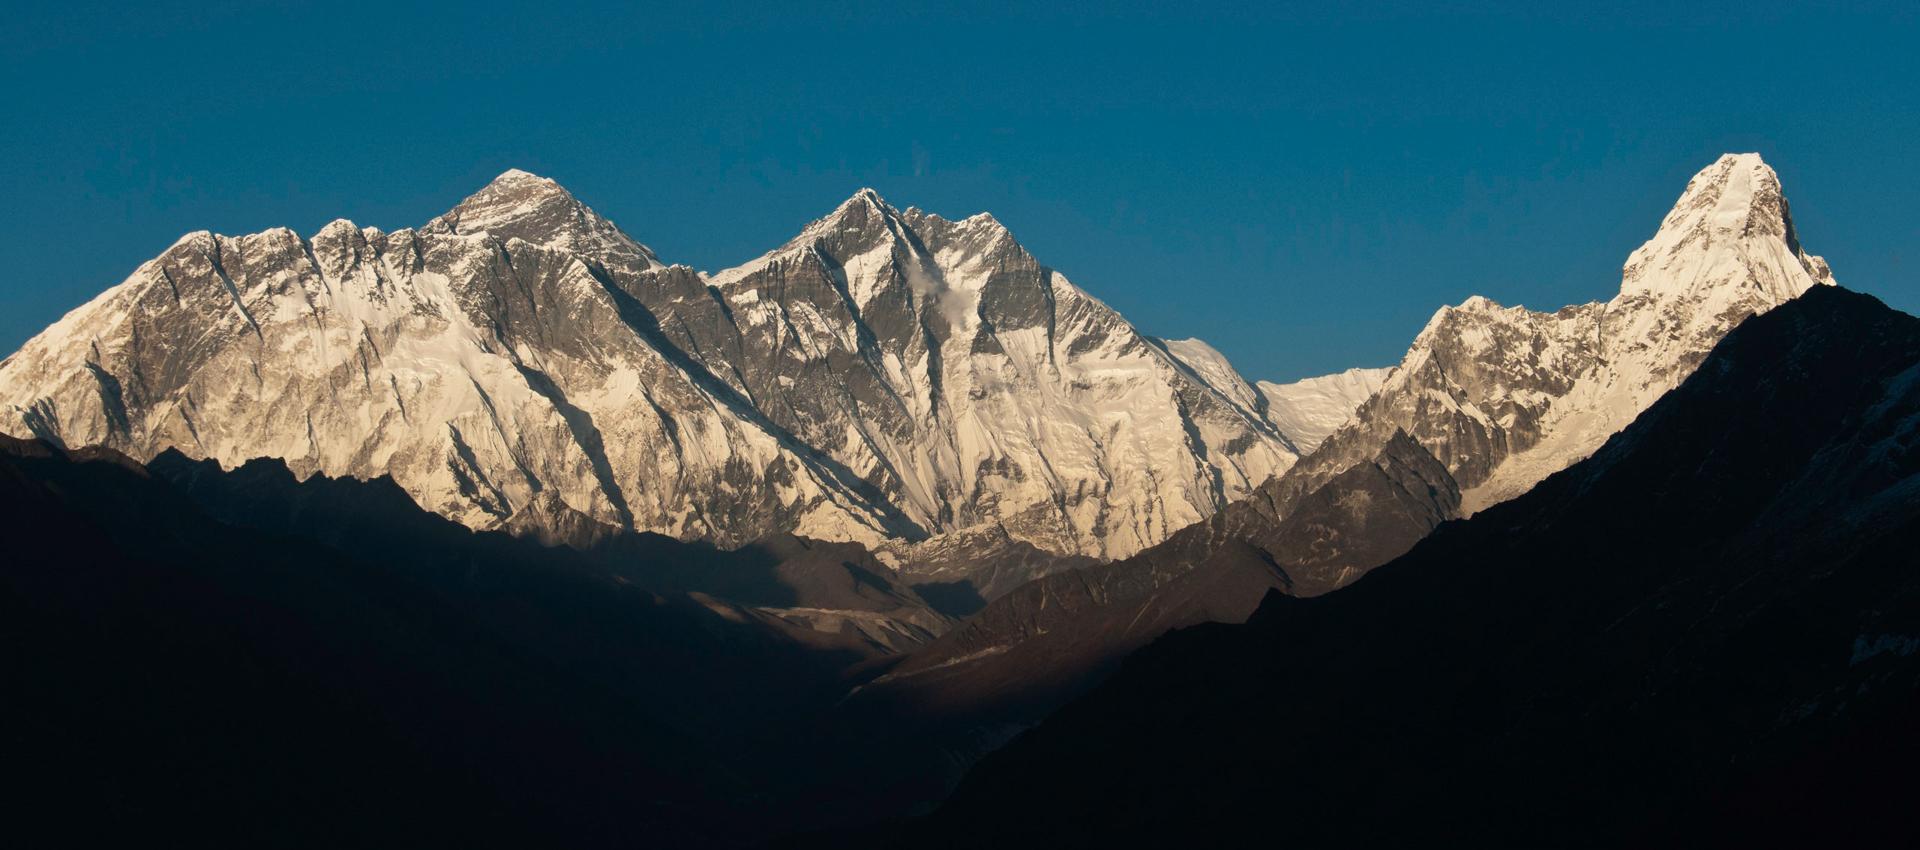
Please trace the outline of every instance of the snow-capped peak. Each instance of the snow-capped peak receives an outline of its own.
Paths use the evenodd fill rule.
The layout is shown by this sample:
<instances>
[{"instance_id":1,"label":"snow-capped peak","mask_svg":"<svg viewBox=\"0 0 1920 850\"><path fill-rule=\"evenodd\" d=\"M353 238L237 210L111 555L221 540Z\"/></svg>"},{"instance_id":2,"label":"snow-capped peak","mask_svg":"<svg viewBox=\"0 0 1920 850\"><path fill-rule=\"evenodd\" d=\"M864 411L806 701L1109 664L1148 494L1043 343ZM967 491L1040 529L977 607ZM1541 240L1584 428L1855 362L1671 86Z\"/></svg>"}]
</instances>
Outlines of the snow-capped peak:
<instances>
[{"instance_id":1,"label":"snow-capped peak","mask_svg":"<svg viewBox=\"0 0 1920 850\"><path fill-rule=\"evenodd\" d=\"M1776 301L1794 297L1813 284L1833 282L1824 260L1807 254L1801 248L1777 174L1756 153L1728 154L1722 156L1694 176L1653 237L1632 254L1623 268L1622 295L1678 296L1729 283L1755 286Z\"/></svg>"},{"instance_id":2,"label":"snow-capped peak","mask_svg":"<svg viewBox=\"0 0 1920 850\"><path fill-rule=\"evenodd\" d=\"M446 213L429 222L426 229L462 235L489 235L504 241L515 238L534 244L577 252L604 263L650 268L662 265L651 250L632 239L553 180L518 169L509 169Z\"/></svg>"},{"instance_id":3,"label":"snow-capped peak","mask_svg":"<svg viewBox=\"0 0 1920 850\"><path fill-rule=\"evenodd\" d=\"M1293 467L1297 452L1337 426L1309 473L1337 475L1342 461L1371 458L1399 430L1419 439L1465 488L1496 500L1583 455L1686 375L1733 324L1831 276L1797 246L1774 175L1755 157L1728 156L1697 176L1658 233L1629 263L1620 298L1546 314L1475 299L1440 313L1389 381L1378 369L1287 385L1250 386L1215 349L1193 340L1158 343L1026 251L992 215L953 220L893 205L864 187L771 254L708 279L669 268L551 179L510 169L419 231L388 234L335 221L309 242L285 228L237 238L191 235L0 363L0 430L80 444L105 443L147 456L168 447L225 460L275 455L304 471L392 476L427 507L481 528L555 497L600 522L735 543L776 530L865 542L991 527L1045 550L1118 558L1153 544Z\"/></svg>"},{"instance_id":4,"label":"snow-capped peak","mask_svg":"<svg viewBox=\"0 0 1920 850\"><path fill-rule=\"evenodd\" d=\"M509 169L457 205L447 215L456 217L454 224L461 230L482 230L488 225L512 220L540 208L552 205L583 207L572 194L553 180L518 169Z\"/></svg>"},{"instance_id":5,"label":"snow-capped peak","mask_svg":"<svg viewBox=\"0 0 1920 850\"><path fill-rule=\"evenodd\" d=\"M870 254L868 259L873 262L891 254L895 236L907 229L901 213L890 205L872 188L862 187L827 214L809 223L797 234L779 247L746 263L719 271L709 276L710 283L723 289L768 267L777 262L809 261L821 252L851 262L851 257Z\"/></svg>"},{"instance_id":6,"label":"snow-capped peak","mask_svg":"<svg viewBox=\"0 0 1920 850\"><path fill-rule=\"evenodd\" d=\"M861 189L772 253L707 278L740 341L704 341L688 347L713 353L713 367L809 444L829 447L926 529L947 532L990 526L1041 549L1113 557L1129 554L1212 512L1291 464L1296 454L1263 415L1259 398L1218 354L1199 342L1173 344L1196 362L1188 363L1143 336L1115 312L1034 259L992 216L976 215L955 222L913 207L900 212L871 189ZM708 300L695 297L675 311L704 307ZM687 326L718 326L705 319Z\"/></svg>"},{"instance_id":7,"label":"snow-capped peak","mask_svg":"<svg viewBox=\"0 0 1920 850\"><path fill-rule=\"evenodd\" d=\"M840 210L859 203L865 203L876 208L892 211L893 209L883 197L874 189L870 187L861 187L846 201L841 204Z\"/></svg>"},{"instance_id":8,"label":"snow-capped peak","mask_svg":"<svg viewBox=\"0 0 1920 850\"><path fill-rule=\"evenodd\" d=\"M1295 492L1371 456L1397 428L1405 430L1446 466L1462 489L1462 510L1469 513L1520 494L1554 472L1586 456L1689 375L1733 326L1833 279L1825 263L1801 249L1777 175L1757 154L1724 154L1693 177L1652 238L1633 252L1624 266L1619 294L1609 301L1572 306L1550 313L1504 306L1478 296L1435 313L1401 363L1356 415L1293 473Z\"/></svg>"},{"instance_id":9,"label":"snow-capped peak","mask_svg":"<svg viewBox=\"0 0 1920 850\"><path fill-rule=\"evenodd\" d=\"M819 239L858 234L881 235L897 230L901 213L887 202L877 191L869 187L862 187L827 215L809 224L788 246L803 245Z\"/></svg>"},{"instance_id":10,"label":"snow-capped peak","mask_svg":"<svg viewBox=\"0 0 1920 850\"><path fill-rule=\"evenodd\" d=\"M516 168L509 168L494 179L491 185L531 182L543 183L557 188L558 184L550 179Z\"/></svg>"}]
</instances>

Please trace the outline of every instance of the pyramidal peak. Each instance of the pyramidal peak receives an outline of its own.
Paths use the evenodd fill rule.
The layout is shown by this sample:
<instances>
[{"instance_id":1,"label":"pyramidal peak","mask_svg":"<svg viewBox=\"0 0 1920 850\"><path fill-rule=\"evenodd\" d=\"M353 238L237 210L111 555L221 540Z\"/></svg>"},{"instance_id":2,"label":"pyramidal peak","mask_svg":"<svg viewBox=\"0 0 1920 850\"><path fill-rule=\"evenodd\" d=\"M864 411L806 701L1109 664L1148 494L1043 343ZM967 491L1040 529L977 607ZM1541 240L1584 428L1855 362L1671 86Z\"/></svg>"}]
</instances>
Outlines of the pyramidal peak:
<instances>
[{"instance_id":1,"label":"pyramidal peak","mask_svg":"<svg viewBox=\"0 0 1920 850\"><path fill-rule=\"evenodd\" d=\"M626 235L610 221L593 211L556 181L516 168L508 169L452 209L428 223L427 229L459 235L490 235L503 241L516 238L532 244L582 253L603 263L653 269L662 265L652 251Z\"/></svg>"},{"instance_id":2,"label":"pyramidal peak","mask_svg":"<svg viewBox=\"0 0 1920 850\"><path fill-rule=\"evenodd\" d=\"M1801 246L1778 175L1757 153L1728 153L1694 175L1654 236L1631 255L1623 268L1621 295L1681 296L1702 294L1729 284L1756 287L1776 301L1794 297L1813 285L1834 283L1824 259L1807 254Z\"/></svg>"},{"instance_id":3,"label":"pyramidal peak","mask_svg":"<svg viewBox=\"0 0 1920 850\"><path fill-rule=\"evenodd\" d=\"M455 217L454 224L463 229L475 228L482 224L548 205L584 206L569 192L555 181L518 169L509 169L460 202L442 218Z\"/></svg>"},{"instance_id":4,"label":"pyramidal peak","mask_svg":"<svg viewBox=\"0 0 1920 850\"><path fill-rule=\"evenodd\" d=\"M898 209L872 187L861 187L821 217L811 221L780 246L748 262L709 274L704 279L724 290L774 265L826 263L846 278L855 305L865 305L897 271L920 298L945 288L978 290L992 268L1007 263L1038 266L998 220L984 212L954 221L914 206ZM955 312L964 313L972 309L953 305Z\"/></svg>"},{"instance_id":5,"label":"pyramidal peak","mask_svg":"<svg viewBox=\"0 0 1920 850\"><path fill-rule=\"evenodd\" d=\"M861 229L891 220L899 220L902 214L885 200L877 191L869 187L863 187L837 206L833 211L812 223L802 233L800 239L822 236L840 230Z\"/></svg>"},{"instance_id":6,"label":"pyramidal peak","mask_svg":"<svg viewBox=\"0 0 1920 850\"><path fill-rule=\"evenodd\" d=\"M876 244L889 235L902 235L909 230L919 234L924 239L961 233L972 233L977 241L983 236L1012 236L1006 227L988 212L979 212L961 219L949 219L916 206L909 206L903 210L891 204L876 190L870 187L861 187L827 214L809 223L792 239L773 254L796 249L809 249L822 240L834 240L843 246Z\"/></svg>"},{"instance_id":7,"label":"pyramidal peak","mask_svg":"<svg viewBox=\"0 0 1920 850\"><path fill-rule=\"evenodd\" d=\"M1778 176L1757 154L1725 154L1694 176L1662 224L1661 231L1685 238L1704 232L1711 236L1784 236L1792 227Z\"/></svg>"},{"instance_id":8,"label":"pyramidal peak","mask_svg":"<svg viewBox=\"0 0 1920 850\"><path fill-rule=\"evenodd\" d=\"M854 265L846 273L856 275L878 271L879 267L901 247L905 255L914 253L906 236L913 228L911 212L904 213L890 204L872 187L861 187L824 214L809 221L781 245L746 263L722 270L711 277L712 282L722 286L751 276L776 263L812 263L824 261L835 266Z\"/></svg>"},{"instance_id":9,"label":"pyramidal peak","mask_svg":"<svg viewBox=\"0 0 1920 850\"><path fill-rule=\"evenodd\" d=\"M535 182L557 187L559 185L550 179L516 168L509 168L496 177L492 184Z\"/></svg>"},{"instance_id":10,"label":"pyramidal peak","mask_svg":"<svg viewBox=\"0 0 1920 850\"><path fill-rule=\"evenodd\" d=\"M1309 457L1290 471L1286 492L1303 492L1375 454L1397 428L1406 431L1444 465L1462 490L1461 512L1469 514L1524 492L1544 478L1587 456L1693 371L1734 326L1835 280L1825 261L1801 248L1778 176L1757 153L1731 153L1719 157L1692 177L1652 237L1629 255L1615 297L1547 312L1497 304L1479 295L1437 311L1415 339L1406 356L1369 399Z\"/></svg>"},{"instance_id":11,"label":"pyramidal peak","mask_svg":"<svg viewBox=\"0 0 1920 850\"><path fill-rule=\"evenodd\" d=\"M865 203L878 208L889 210L893 209L889 203L872 187L860 187L847 201L842 203L842 208L858 203Z\"/></svg>"}]
</instances>

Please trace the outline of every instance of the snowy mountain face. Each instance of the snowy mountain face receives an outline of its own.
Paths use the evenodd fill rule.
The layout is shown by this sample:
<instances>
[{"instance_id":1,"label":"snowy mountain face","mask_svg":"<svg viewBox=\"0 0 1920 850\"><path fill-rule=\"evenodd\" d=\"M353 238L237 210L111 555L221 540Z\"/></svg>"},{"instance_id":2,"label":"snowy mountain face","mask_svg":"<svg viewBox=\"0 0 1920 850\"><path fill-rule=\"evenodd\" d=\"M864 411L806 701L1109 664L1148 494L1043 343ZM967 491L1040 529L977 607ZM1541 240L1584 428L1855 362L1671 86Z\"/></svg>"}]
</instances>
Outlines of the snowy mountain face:
<instances>
[{"instance_id":1,"label":"snowy mountain face","mask_svg":"<svg viewBox=\"0 0 1920 850\"><path fill-rule=\"evenodd\" d=\"M1621 291L1614 299L1544 313L1499 305L1479 296L1435 314L1402 361L1348 423L1334 432L1318 450L1260 494L1268 509L1284 514L1287 503L1376 452L1398 429L1407 432L1444 464L1463 490L1461 512L1468 514L1521 494L1549 475L1589 455L1661 396L1683 381L1732 327L1833 279L1826 263L1800 247L1777 176L1757 155L1728 154L1695 175L1652 239L1633 252L1624 267Z\"/></svg>"},{"instance_id":2,"label":"snowy mountain face","mask_svg":"<svg viewBox=\"0 0 1920 850\"><path fill-rule=\"evenodd\" d=\"M1730 326L1831 278L1824 263L1800 250L1776 176L1754 155L1727 156L1696 176L1656 236L1630 258L1619 297L1546 315L1476 299L1438 313L1391 375L1364 369L1287 385L1251 384L1205 342L1153 339L1029 254L991 215L952 221L914 209L900 211L865 189L777 250L715 276L668 264L551 181L512 170L425 227L387 233L338 220L308 239L282 228L239 238L195 232L0 362L0 431L73 445L104 444L145 460L170 447L232 467L252 457L283 458L297 474L395 478L422 506L468 525L560 537L585 521L736 545L782 532L881 546L889 563L1023 543L1043 552L1117 559L1141 550L1284 474L1256 500L1276 508L1378 452L1397 429L1407 431L1457 478L1467 512L1512 496L1585 454L1687 375Z\"/></svg>"},{"instance_id":3,"label":"snowy mountain face","mask_svg":"<svg viewBox=\"0 0 1920 850\"><path fill-rule=\"evenodd\" d=\"M915 209L899 211L865 189L781 248L710 278L711 294L650 303L672 337L774 420L868 480L906 515L931 532L1001 525L1011 537L1049 551L1115 557L1137 550L1206 515L1291 465L1296 455L1264 415L1187 370L1115 312L1037 261L988 214L953 222Z\"/></svg>"},{"instance_id":4,"label":"snowy mountain face","mask_svg":"<svg viewBox=\"0 0 1920 850\"><path fill-rule=\"evenodd\" d=\"M1457 846L1796 846L1826 844L1837 827L1866 845L1911 845L1913 789L1886 780L1905 773L1920 746L1912 720L1920 687L1920 572L1914 569L1920 522L1920 320L1859 294L1823 285L1735 328L1689 378L1586 460L1518 498L1442 528L1356 586L1312 600L1269 594L1246 625L1188 630L1135 654L1101 687L980 763L941 810L893 837L899 846L1007 846L1037 835L1071 835L1081 846L1238 844L1251 834L1274 846L1417 846L1443 833Z\"/></svg>"},{"instance_id":5,"label":"snowy mountain face","mask_svg":"<svg viewBox=\"0 0 1920 850\"><path fill-rule=\"evenodd\" d=\"M1691 374L1733 327L1832 279L1824 263L1800 250L1774 174L1755 156L1728 156L1696 176L1657 234L1628 260L1622 294L1610 301L1542 314L1477 298L1437 312L1402 362L1386 374L1365 369L1284 386L1267 384L1222 393L1232 400L1264 395L1270 419L1297 446L1331 435L1290 470L1215 514L1123 560L1044 575L992 599L963 623L915 651L861 693L859 700L973 712L969 719L1021 712L1034 723L1117 667L1119 660L1172 628L1243 619L1272 591L1299 597L1328 595L1408 551L1446 521L1510 497L1597 450L1605 440ZM1215 375L1212 350L1192 341L1163 344L1196 374ZM1747 470L1757 461L1744 455L1732 464Z\"/></svg>"},{"instance_id":6,"label":"snowy mountain face","mask_svg":"<svg viewBox=\"0 0 1920 850\"><path fill-rule=\"evenodd\" d=\"M831 539L870 539L916 529L855 476L767 422L725 387L650 339L630 293L674 272L551 182L513 171L424 228L386 233L336 220L309 240L283 228L239 238L192 233L95 300L71 313L0 365L5 430L73 444L104 444L148 459L169 446L234 467L251 457L282 457L295 471L367 478L389 473L423 506L473 527L491 527L541 500L618 525L737 544L788 527Z\"/></svg>"},{"instance_id":7,"label":"snowy mountain face","mask_svg":"<svg viewBox=\"0 0 1920 850\"><path fill-rule=\"evenodd\" d=\"M1267 401L1210 349L1205 363L1139 333L1119 315L1034 259L989 215L953 221L912 209L900 212L866 189L776 251L712 277L667 264L551 181L513 170L424 227L387 233L338 220L308 239L284 228L242 237L192 233L0 363L0 431L72 445L104 444L145 460L170 447L232 467L254 457L283 458L296 473L370 478L388 473L424 507L473 527L562 532L586 521L735 545L780 532L877 545L969 529L973 538L1015 540L1053 553L1122 557L1206 516L1292 465L1298 455Z\"/></svg>"},{"instance_id":8,"label":"snowy mountain face","mask_svg":"<svg viewBox=\"0 0 1920 850\"><path fill-rule=\"evenodd\" d=\"M1283 384L1262 381L1257 384L1258 391L1266 399L1271 416L1277 427L1290 437L1301 452L1311 452L1333 432L1352 418L1357 408L1380 388L1393 369L1389 368L1354 368L1340 373Z\"/></svg>"}]
</instances>

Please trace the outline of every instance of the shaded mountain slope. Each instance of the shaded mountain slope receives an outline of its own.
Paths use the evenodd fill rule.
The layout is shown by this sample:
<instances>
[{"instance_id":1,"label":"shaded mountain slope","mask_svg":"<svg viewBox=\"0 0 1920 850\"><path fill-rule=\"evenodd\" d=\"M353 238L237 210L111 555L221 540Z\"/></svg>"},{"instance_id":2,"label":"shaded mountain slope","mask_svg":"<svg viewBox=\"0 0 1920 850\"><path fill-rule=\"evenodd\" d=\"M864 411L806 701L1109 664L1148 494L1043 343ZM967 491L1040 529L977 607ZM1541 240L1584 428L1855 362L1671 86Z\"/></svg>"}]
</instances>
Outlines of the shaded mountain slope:
<instances>
[{"instance_id":1,"label":"shaded mountain slope","mask_svg":"<svg viewBox=\"0 0 1920 850\"><path fill-rule=\"evenodd\" d=\"M668 594L698 593L705 604L727 614L769 621L794 638L864 655L885 654L922 645L951 624L860 546L779 535L734 549L605 526L583 515L549 516L519 539L504 533L477 533L416 509L405 492L386 477L367 482L316 475L301 483L278 459L256 459L228 472L211 461L194 461L169 449L148 464L154 474L174 484L214 516L228 523L310 538L355 555L384 561L460 569L479 562L499 571L527 563L559 563L584 572L602 572L635 589ZM834 611L839 623L812 622L802 611ZM855 625L848 617L866 617Z\"/></svg>"},{"instance_id":2,"label":"shaded mountain slope","mask_svg":"<svg viewBox=\"0 0 1920 850\"><path fill-rule=\"evenodd\" d=\"M1175 627L1244 619L1269 589L1304 597L1334 591L1407 550L1441 522L1486 505L1491 492L1507 498L1592 450L1692 371L1731 327L1832 281L1826 264L1801 248L1776 174L1754 154L1729 154L1696 174L1652 237L1628 258L1615 299L1548 313L1500 307L1480 297L1439 311L1393 370L1227 394L1234 397L1292 392L1297 414L1316 393L1329 409L1352 412L1319 420L1330 436L1297 464L1227 508L1128 559L1045 577L991 601L959 627L903 660L849 701L853 705L892 705L905 714L931 714L963 727L969 718L991 725L1031 723L1109 673L1123 656ZM1200 374L1226 373L1203 343L1190 341L1165 344Z\"/></svg>"},{"instance_id":3,"label":"shaded mountain slope","mask_svg":"<svg viewBox=\"0 0 1920 850\"><path fill-rule=\"evenodd\" d=\"M1125 655L1172 629L1213 621L1243 621L1270 589L1311 595L1336 587L1340 579L1400 555L1440 523L1458 505L1458 494L1441 466L1404 435L1390 443L1373 462L1351 467L1280 522L1238 504L1124 561L1063 571L1022 585L925 646L896 659L847 697L831 715L827 737L836 758L823 760L805 823L817 826L861 822L930 805L944 796L973 761L1110 674Z\"/></svg>"},{"instance_id":4,"label":"shaded mountain slope","mask_svg":"<svg viewBox=\"0 0 1920 850\"><path fill-rule=\"evenodd\" d=\"M391 483L314 480L296 484L278 463L224 473L178 458L159 458L163 476L106 449L62 451L42 442L0 442L0 519L9 547L0 578L0 632L6 640L5 765L16 789L14 828L84 844L129 840L314 845L417 843L497 846L733 843L756 835L755 799L793 780L778 751L846 689L839 670L876 652L862 635L801 628L747 606L643 588L584 553L466 529L418 510ZM665 551L625 565L638 576L669 560ZM840 583L843 605L877 597ZM327 542L297 532L321 528Z\"/></svg>"},{"instance_id":5,"label":"shaded mountain slope","mask_svg":"<svg viewBox=\"0 0 1920 850\"><path fill-rule=\"evenodd\" d=\"M1390 846L1436 842L1525 846L1911 844L1911 766L1920 746L1910 720L1920 703L1920 576L1912 553L1920 542L1920 322L1859 294L1823 287L1738 327L1688 380L1595 454L1517 500L1444 527L1412 551L1342 592L1308 600L1271 594L1248 624L1182 630L1137 655L1109 682L982 763L941 811L890 840L920 846L1204 842L1251 836L1278 843Z\"/></svg>"},{"instance_id":6,"label":"shaded mountain slope","mask_svg":"<svg viewBox=\"0 0 1920 850\"><path fill-rule=\"evenodd\" d=\"M1240 508L1231 509L1127 560L1055 574L1021 586L895 666L887 676L869 685L862 699L875 699L892 688L912 692L922 711L961 714L1004 701L1028 688L1044 696L1025 703L1017 715L1034 721L1063 694L1073 695L1126 654L1170 629L1218 618L1235 622L1248 616L1269 587L1306 596L1332 590L1343 576L1380 564L1404 552L1450 514L1458 499L1444 470L1404 435L1370 463L1355 466L1302 502L1293 514L1277 523Z\"/></svg>"}]
</instances>

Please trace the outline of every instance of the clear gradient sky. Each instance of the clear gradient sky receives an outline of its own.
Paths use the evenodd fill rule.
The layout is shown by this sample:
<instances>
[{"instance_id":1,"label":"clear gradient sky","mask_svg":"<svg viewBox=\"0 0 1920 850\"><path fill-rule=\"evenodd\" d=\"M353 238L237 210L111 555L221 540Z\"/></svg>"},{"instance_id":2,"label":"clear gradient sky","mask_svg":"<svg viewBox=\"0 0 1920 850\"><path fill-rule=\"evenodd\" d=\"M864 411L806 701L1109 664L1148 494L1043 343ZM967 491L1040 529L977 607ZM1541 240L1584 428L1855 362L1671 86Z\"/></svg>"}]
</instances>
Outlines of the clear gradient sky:
<instances>
[{"instance_id":1,"label":"clear gradient sky","mask_svg":"<svg viewBox=\"0 0 1920 850\"><path fill-rule=\"evenodd\" d=\"M1251 378L1282 379L1395 361L1434 308L1476 294L1542 309L1611 296L1625 256L1651 233L1690 175L1722 152L1759 150L1781 175L1806 247L1829 258L1839 282L1920 313L1920 3L1854 4L1842 11L1752 3L1630 3L1605 14L1469 4L1142 9L1037 12L903 3L829 5L699 3L673 7L325 2L146 4L111 7L15 0L0 26L0 348L7 351L193 229L242 234L284 224L308 235L336 216L388 229L421 224L510 166L553 177L668 260L715 271L771 249L865 184L894 202L957 217L989 209L1036 255L1156 335L1210 340Z\"/></svg>"}]
</instances>

